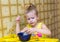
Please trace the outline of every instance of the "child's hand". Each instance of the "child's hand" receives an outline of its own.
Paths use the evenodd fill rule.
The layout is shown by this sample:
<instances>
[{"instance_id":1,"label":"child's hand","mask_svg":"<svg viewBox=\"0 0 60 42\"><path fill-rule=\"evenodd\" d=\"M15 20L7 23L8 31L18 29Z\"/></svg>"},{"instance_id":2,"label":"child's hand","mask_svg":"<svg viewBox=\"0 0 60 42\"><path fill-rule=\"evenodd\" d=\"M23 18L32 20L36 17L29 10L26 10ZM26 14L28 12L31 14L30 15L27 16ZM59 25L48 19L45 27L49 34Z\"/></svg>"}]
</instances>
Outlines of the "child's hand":
<instances>
[{"instance_id":1,"label":"child's hand","mask_svg":"<svg viewBox=\"0 0 60 42\"><path fill-rule=\"evenodd\" d=\"M16 19L16 22L19 22L20 21L20 17L19 15Z\"/></svg>"},{"instance_id":2,"label":"child's hand","mask_svg":"<svg viewBox=\"0 0 60 42\"><path fill-rule=\"evenodd\" d=\"M31 33L35 32L35 28L29 28L26 32L29 34L33 34Z\"/></svg>"}]
</instances>

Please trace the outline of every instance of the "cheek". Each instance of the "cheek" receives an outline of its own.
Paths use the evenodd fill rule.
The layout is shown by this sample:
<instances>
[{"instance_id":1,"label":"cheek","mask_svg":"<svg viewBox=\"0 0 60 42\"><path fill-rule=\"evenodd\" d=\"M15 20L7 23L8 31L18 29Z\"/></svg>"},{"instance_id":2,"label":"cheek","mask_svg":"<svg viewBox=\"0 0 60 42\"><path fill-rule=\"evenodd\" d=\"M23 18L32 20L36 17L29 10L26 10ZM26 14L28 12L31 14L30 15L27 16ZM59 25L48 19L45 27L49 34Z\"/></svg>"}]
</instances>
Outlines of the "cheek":
<instances>
[{"instance_id":1,"label":"cheek","mask_svg":"<svg viewBox=\"0 0 60 42\"><path fill-rule=\"evenodd\" d=\"M28 23L31 23L29 22L31 21L27 20Z\"/></svg>"},{"instance_id":2,"label":"cheek","mask_svg":"<svg viewBox=\"0 0 60 42\"><path fill-rule=\"evenodd\" d=\"M38 19L34 19L32 20L36 22L37 20Z\"/></svg>"}]
</instances>

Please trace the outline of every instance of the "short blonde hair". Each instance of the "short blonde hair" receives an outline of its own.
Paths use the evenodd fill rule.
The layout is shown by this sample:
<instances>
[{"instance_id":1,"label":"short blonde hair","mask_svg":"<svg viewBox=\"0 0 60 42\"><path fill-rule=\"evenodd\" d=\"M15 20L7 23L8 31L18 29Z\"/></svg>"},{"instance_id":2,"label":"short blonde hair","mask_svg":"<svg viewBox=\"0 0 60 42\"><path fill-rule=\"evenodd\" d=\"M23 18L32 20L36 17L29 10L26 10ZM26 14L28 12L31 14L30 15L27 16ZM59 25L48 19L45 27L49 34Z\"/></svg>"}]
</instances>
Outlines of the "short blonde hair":
<instances>
[{"instance_id":1,"label":"short blonde hair","mask_svg":"<svg viewBox=\"0 0 60 42\"><path fill-rule=\"evenodd\" d=\"M26 9L26 13L28 13L33 10L35 11L37 16L38 16L38 12L35 5L34 5L30 3L29 7Z\"/></svg>"}]
</instances>

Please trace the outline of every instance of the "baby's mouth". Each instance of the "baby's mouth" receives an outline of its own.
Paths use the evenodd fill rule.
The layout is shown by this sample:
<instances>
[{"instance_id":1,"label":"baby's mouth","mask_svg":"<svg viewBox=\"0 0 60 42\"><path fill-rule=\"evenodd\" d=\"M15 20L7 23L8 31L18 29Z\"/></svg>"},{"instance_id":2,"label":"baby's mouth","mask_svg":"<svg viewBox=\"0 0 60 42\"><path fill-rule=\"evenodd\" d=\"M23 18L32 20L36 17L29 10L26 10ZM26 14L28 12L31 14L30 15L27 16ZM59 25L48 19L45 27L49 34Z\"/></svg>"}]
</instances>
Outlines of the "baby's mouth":
<instances>
[{"instance_id":1,"label":"baby's mouth","mask_svg":"<svg viewBox=\"0 0 60 42\"><path fill-rule=\"evenodd\" d=\"M34 22L30 23L30 24L34 24L32 23Z\"/></svg>"},{"instance_id":2,"label":"baby's mouth","mask_svg":"<svg viewBox=\"0 0 60 42\"><path fill-rule=\"evenodd\" d=\"M29 24L34 24L32 23L31 23Z\"/></svg>"}]
</instances>

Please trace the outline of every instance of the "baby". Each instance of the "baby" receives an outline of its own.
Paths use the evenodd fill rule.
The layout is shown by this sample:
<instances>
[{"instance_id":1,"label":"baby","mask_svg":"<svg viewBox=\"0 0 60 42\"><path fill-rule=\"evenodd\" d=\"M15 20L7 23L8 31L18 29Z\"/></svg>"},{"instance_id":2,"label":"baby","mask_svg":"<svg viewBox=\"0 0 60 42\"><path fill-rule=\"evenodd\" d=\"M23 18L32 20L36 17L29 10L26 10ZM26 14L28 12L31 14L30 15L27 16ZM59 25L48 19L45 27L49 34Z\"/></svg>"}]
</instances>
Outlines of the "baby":
<instances>
[{"instance_id":1,"label":"baby","mask_svg":"<svg viewBox=\"0 0 60 42\"><path fill-rule=\"evenodd\" d=\"M33 4L29 4L31 5L26 9L25 16L26 19L28 24L27 24L25 28L21 30L20 29L19 20L20 22L20 17L19 15L16 19L16 34L20 33L21 32L25 32L29 34L32 34L40 36L45 35L51 35L51 32L44 23L37 21L39 20L38 13L37 9L36 8Z\"/></svg>"}]
</instances>

